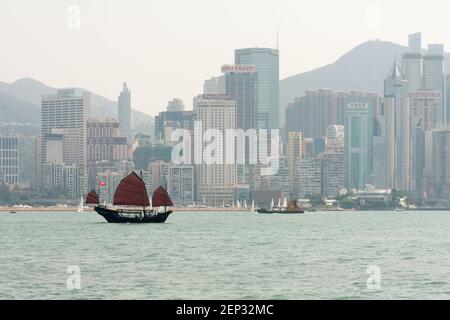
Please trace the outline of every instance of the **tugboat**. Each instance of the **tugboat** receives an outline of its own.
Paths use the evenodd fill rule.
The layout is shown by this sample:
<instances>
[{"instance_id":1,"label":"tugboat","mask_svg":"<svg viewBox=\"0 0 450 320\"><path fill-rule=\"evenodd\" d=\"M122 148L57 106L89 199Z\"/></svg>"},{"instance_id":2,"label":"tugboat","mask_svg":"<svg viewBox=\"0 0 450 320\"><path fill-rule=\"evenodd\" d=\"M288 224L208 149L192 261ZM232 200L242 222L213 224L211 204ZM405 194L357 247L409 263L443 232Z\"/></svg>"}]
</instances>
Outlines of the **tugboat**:
<instances>
[{"instance_id":1,"label":"tugboat","mask_svg":"<svg viewBox=\"0 0 450 320\"><path fill-rule=\"evenodd\" d=\"M104 206L100 205L98 194L93 190L87 196L85 204L94 205L94 210L100 215L109 223L164 223L173 211L166 208L174 206L166 190L161 186L153 193L151 206L150 202L144 181L134 171L120 182L114 194L113 207ZM152 208L164 208L160 211Z\"/></svg>"},{"instance_id":2,"label":"tugboat","mask_svg":"<svg viewBox=\"0 0 450 320\"><path fill-rule=\"evenodd\" d=\"M298 202L294 200L290 200L282 209L279 213L282 214L304 214L305 212L302 208L298 207L297 203Z\"/></svg>"},{"instance_id":3,"label":"tugboat","mask_svg":"<svg viewBox=\"0 0 450 320\"><path fill-rule=\"evenodd\" d=\"M264 209L258 209L257 212L263 214L304 214L304 210L302 208L298 207L297 203L294 199L288 202L286 198L283 204L281 207L280 200L278 207L273 207L273 199L272 202L271 208L270 210Z\"/></svg>"}]
</instances>

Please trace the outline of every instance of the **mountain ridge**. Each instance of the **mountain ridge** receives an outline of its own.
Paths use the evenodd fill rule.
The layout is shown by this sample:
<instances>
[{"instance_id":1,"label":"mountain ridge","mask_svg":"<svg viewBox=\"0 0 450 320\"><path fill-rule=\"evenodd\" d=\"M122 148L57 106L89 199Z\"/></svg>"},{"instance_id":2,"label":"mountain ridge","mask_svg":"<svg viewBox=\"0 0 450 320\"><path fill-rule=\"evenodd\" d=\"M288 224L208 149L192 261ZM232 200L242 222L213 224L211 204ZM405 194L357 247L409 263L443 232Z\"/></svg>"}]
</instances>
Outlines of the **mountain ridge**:
<instances>
[{"instance_id":1,"label":"mountain ridge","mask_svg":"<svg viewBox=\"0 0 450 320\"><path fill-rule=\"evenodd\" d=\"M55 94L59 88L54 88L49 86L38 80L29 77L25 77L17 80L11 83L0 82L0 97L3 97L0 101L0 111L3 113L11 108L11 104L21 111L26 109L30 114L30 118L39 121L40 107L41 96L47 94ZM77 90L84 90L91 93L91 109L90 117L97 118L117 118L117 102L112 101L86 89L75 87L73 88ZM136 110L132 109L132 120L134 131L145 131L149 132L153 122L153 117ZM15 119L13 115L7 118L14 121L11 122L20 122L21 116ZM1 119L0 121L6 121Z\"/></svg>"},{"instance_id":2,"label":"mountain ridge","mask_svg":"<svg viewBox=\"0 0 450 320\"><path fill-rule=\"evenodd\" d=\"M354 90L370 92L375 92L382 95L383 91L384 80L388 74L396 59L400 63L402 55L407 51L407 47L389 41L373 40L364 42L345 53L334 62L307 72L296 74L280 80L280 104L281 110L285 109L289 103L293 101L295 97L301 96L308 90L314 90L322 88L327 88L336 91L350 91ZM450 73L450 54L446 53L445 55L446 65L446 73Z\"/></svg>"}]
</instances>

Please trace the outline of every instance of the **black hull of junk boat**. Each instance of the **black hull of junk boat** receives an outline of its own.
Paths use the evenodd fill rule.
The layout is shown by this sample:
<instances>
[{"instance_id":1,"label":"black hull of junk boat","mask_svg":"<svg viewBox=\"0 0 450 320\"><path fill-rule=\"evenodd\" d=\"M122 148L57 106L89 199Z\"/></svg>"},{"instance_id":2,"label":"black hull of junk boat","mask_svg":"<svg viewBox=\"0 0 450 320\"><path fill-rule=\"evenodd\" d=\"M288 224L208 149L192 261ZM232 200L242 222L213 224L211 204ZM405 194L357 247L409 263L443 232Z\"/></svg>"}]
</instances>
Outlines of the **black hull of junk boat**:
<instances>
[{"instance_id":1,"label":"black hull of junk boat","mask_svg":"<svg viewBox=\"0 0 450 320\"><path fill-rule=\"evenodd\" d=\"M164 223L173 211L159 212L148 211L118 210L114 210L103 207L95 207L94 210L100 215L109 223Z\"/></svg>"}]
</instances>

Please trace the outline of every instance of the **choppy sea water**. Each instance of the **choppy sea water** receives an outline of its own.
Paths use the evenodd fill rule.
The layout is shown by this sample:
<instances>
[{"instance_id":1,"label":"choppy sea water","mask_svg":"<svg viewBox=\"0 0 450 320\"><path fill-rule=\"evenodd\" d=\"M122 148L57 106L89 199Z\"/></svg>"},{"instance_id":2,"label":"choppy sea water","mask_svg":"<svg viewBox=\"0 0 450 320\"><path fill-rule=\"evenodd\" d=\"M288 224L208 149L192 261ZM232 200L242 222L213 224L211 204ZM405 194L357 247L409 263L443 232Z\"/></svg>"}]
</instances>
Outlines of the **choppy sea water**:
<instances>
[{"instance_id":1,"label":"choppy sea water","mask_svg":"<svg viewBox=\"0 0 450 320\"><path fill-rule=\"evenodd\" d=\"M0 213L0 299L446 299L450 298L450 213L440 212L340 212L330 212L291 216L281 215L263 215L246 212L179 212L172 215L165 224L108 224L96 213ZM81 290L69 290L67 284L69 266L76 266L80 269ZM367 273L368 269L380 271L376 275Z\"/></svg>"}]
</instances>

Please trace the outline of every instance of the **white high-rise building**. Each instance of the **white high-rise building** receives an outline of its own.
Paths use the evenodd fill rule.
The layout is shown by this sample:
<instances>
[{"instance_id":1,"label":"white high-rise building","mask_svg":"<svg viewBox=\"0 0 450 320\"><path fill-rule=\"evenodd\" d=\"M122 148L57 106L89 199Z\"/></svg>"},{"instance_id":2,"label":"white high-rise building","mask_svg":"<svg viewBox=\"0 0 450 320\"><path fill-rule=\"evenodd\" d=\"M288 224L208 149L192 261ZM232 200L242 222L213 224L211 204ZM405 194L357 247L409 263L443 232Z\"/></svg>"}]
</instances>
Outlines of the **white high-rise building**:
<instances>
[{"instance_id":1,"label":"white high-rise building","mask_svg":"<svg viewBox=\"0 0 450 320\"><path fill-rule=\"evenodd\" d=\"M40 159L36 160L42 165L37 168L43 172L43 166L48 160L55 161L53 158L47 160L47 156L50 154L46 149L49 140L51 149L55 147L54 135L58 135L63 144L59 147L63 147L62 159L65 165L73 165L81 168L82 176L86 178L87 162L87 122L90 106L90 93L86 92L78 93L73 89L66 89L62 90L58 90L56 95L46 95L42 96L41 107L41 146ZM87 186L85 181L82 181L80 192L84 193ZM60 160L61 156L57 159Z\"/></svg>"},{"instance_id":2,"label":"white high-rise building","mask_svg":"<svg viewBox=\"0 0 450 320\"><path fill-rule=\"evenodd\" d=\"M90 106L90 93L84 92L78 95L73 88L64 90L58 90L57 95L44 95L42 98L41 124L42 142L43 153L42 151L42 161L46 162L46 157L47 135L58 134L66 135L70 143L63 147L66 154L64 154L65 164L72 164L80 166L86 166L87 160L87 122Z\"/></svg>"},{"instance_id":3,"label":"white high-rise building","mask_svg":"<svg viewBox=\"0 0 450 320\"><path fill-rule=\"evenodd\" d=\"M294 193L298 198L302 198L314 196L321 196L322 176L321 160L319 156L313 156L309 157L304 157L297 160L296 165L295 171L296 183L297 184L294 188Z\"/></svg>"},{"instance_id":4,"label":"white high-rise building","mask_svg":"<svg viewBox=\"0 0 450 320\"><path fill-rule=\"evenodd\" d=\"M201 127L202 136L199 137L197 131L194 140L194 145L198 146L202 145L202 150L195 150L194 157L201 157L201 163L196 162L196 175L197 197L198 202L204 202L209 205L216 206L222 205L223 203L230 204L234 201L234 188L236 184L236 164L226 164L227 154L235 151L230 149L232 145L226 138L226 129L236 129L236 102L225 95L205 95L197 98L197 125L201 122ZM211 129L222 135L222 144L217 141L219 146L218 154L213 155L216 160L210 161L204 158L205 153L209 155L207 147L213 143L212 140L205 142L208 137L204 137L205 133Z\"/></svg>"}]
</instances>

